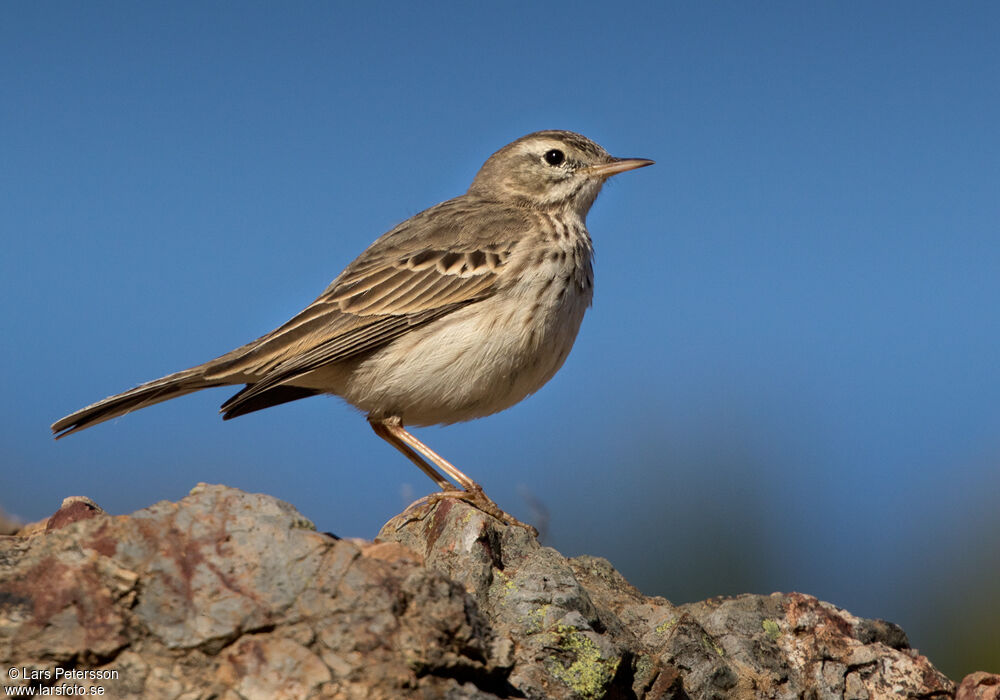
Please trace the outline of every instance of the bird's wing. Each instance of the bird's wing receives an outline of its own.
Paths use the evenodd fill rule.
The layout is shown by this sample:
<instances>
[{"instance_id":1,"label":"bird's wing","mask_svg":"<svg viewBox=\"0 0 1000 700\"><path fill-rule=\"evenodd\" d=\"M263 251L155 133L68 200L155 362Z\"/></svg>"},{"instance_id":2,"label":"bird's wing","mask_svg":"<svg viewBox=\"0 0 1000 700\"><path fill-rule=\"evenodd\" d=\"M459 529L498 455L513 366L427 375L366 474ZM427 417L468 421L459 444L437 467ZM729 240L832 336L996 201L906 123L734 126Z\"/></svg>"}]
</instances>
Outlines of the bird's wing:
<instances>
[{"instance_id":1,"label":"bird's wing","mask_svg":"<svg viewBox=\"0 0 1000 700\"><path fill-rule=\"evenodd\" d=\"M256 379L222 407L230 413L253 397L325 365L375 350L412 329L491 296L496 290L498 273L506 264L520 237L513 235L522 219L518 211L495 212L478 221L469 220L476 210L454 204L452 200L419 214L377 240L357 259L308 307L277 330L215 361L206 374L207 378L238 374ZM474 227L476 235L465 233Z\"/></svg>"}]
</instances>

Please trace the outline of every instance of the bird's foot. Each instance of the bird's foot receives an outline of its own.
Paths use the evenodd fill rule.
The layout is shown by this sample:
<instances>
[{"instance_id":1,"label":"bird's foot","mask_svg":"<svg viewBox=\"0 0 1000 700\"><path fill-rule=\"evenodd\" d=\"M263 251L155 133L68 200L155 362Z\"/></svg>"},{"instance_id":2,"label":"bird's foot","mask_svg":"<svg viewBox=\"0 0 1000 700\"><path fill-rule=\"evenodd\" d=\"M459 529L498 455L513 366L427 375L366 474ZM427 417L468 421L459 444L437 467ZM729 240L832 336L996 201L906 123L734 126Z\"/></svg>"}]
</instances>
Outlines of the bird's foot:
<instances>
[{"instance_id":1,"label":"bird's foot","mask_svg":"<svg viewBox=\"0 0 1000 700\"><path fill-rule=\"evenodd\" d=\"M469 504L482 512L495 518L506 524L523 528L533 536L538 537L538 530L533 526L523 522L502 510L494 501L488 497L480 486L474 483L473 488L467 490L455 488L429 494L410 504L404 512L416 510L415 517L410 518L404 523L415 519L419 520L426 516L432 506L444 499L457 499Z\"/></svg>"}]
</instances>

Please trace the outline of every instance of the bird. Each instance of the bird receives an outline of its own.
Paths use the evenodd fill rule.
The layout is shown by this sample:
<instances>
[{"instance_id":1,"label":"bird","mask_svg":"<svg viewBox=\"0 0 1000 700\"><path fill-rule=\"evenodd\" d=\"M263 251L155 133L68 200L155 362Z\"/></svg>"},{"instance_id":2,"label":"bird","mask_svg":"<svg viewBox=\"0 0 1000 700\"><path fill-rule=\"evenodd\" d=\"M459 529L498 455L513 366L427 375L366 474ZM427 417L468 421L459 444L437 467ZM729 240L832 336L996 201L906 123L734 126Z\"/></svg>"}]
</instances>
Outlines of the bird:
<instances>
[{"instance_id":1,"label":"bird","mask_svg":"<svg viewBox=\"0 0 1000 700\"><path fill-rule=\"evenodd\" d=\"M479 418L507 409L541 388L565 362L593 296L593 246L585 218L608 177L654 164L645 158L615 158L593 141L572 131L546 130L525 135L493 153L479 169L466 193L420 212L376 239L308 306L276 330L207 362L142 384L89 405L55 422L51 427L56 439L145 407L207 388L244 385L219 409L226 420L280 404L321 394L335 394L364 413L373 430L421 469L441 490L421 500L456 497L507 523L534 529L503 511L477 483L407 430L407 426L449 424Z\"/></svg>"}]
</instances>

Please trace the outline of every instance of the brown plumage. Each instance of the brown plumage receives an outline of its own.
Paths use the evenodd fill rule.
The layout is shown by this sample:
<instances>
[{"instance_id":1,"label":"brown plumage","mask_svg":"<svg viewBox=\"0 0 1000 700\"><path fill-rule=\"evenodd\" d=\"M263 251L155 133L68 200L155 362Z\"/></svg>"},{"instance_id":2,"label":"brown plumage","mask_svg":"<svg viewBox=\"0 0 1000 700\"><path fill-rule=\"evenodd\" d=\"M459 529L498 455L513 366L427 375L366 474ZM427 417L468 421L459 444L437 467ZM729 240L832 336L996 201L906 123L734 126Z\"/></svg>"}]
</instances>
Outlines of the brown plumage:
<instances>
[{"instance_id":1,"label":"brown plumage","mask_svg":"<svg viewBox=\"0 0 1000 700\"><path fill-rule=\"evenodd\" d=\"M520 138L489 157L466 194L421 212L380 237L354 261L308 307L276 330L213 360L104 399L57 421L52 427L57 439L125 413L205 388L245 384L221 408L225 419L320 393L337 394L367 413L375 432L398 448L451 496L460 497L509 522L517 522L489 501L478 485L406 431L403 424L423 425L464 421L505 409L541 387L561 366L572 345L593 292L592 249L584 220L604 181L613 174L652 164L649 160L612 158L600 146L573 132L544 131ZM425 461L429 460L464 487L461 492Z\"/></svg>"}]
</instances>

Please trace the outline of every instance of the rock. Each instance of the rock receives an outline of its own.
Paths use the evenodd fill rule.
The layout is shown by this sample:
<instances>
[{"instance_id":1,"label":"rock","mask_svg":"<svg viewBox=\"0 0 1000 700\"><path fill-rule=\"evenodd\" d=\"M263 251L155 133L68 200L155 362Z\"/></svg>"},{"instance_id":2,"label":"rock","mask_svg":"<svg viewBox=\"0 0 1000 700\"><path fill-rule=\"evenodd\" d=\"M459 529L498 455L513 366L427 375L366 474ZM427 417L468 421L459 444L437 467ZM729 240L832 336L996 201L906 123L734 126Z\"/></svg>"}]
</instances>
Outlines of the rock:
<instances>
[{"instance_id":1,"label":"rock","mask_svg":"<svg viewBox=\"0 0 1000 700\"><path fill-rule=\"evenodd\" d=\"M3 676L4 685L103 687L106 696L128 698L451 698L812 698L953 697L955 686L909 646L904 633L891 623L863 619L803 594L744 595L679 606L640 594L606 560L590 557L565 558L519 528L506 526L460 501L448 500L399 516L385 526L374 543L343 540L320 533L287 503L221 486L200 485L178 503L162 502L127 516L111 516L79 499L44 531L32 537L0 537L0 667L17 671ZM969 686L969 698L994 697L977 691L994 692L988 678Z\"/></svg>"},{"instance_id":2,"label":"rock","mask_svg":"<svg viewBox=\"0 0 1000 700\"><path fill-rule=\"evenodd\" d=\"M1000 700L1000 674L993 674L982 672L977 672L968 675L964 678L956 693L955 700Z\"/></svg>"},{"instance_id":3,"label":"rock","mask_svg":"<svg viewBox=\"0 0 1000 700\"><path fill-rule=\"evenodd\" d=\"M105 513L103 509L88 497L77 496L65 498L59 510L44 522L46 531L59 529L75 522L92 518ZM20 534L35 534L33 532Z\"/></svg>"},{"instance_id":4,"label":"rock","mask_svg":"<svg viewBox=\"0 0 1000 700\"><path fill-rule=\"evenodd\" d=\"M22 523L15 518L10 516L0 509L0 536L14 534L22 527Z\"/></svg>"}]
</instances>

